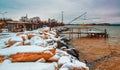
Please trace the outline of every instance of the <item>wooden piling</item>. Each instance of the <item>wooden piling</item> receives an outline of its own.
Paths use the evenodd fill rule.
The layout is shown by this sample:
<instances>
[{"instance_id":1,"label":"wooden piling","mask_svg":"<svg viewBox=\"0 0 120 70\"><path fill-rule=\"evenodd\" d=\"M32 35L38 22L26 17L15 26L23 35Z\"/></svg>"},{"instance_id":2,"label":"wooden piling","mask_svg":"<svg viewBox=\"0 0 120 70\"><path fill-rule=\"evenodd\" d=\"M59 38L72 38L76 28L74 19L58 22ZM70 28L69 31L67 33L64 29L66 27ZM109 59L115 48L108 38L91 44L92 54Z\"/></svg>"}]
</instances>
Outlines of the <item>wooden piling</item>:
<instances>
[{"instance_id":1,"label":"wooden piling","mask_svg":"<svg viewBox=\"0 0 120 70\"><path fill-rule=\"evenodd\" d=\"M80 38L80 35L79 37L80 33L80 28L78 28L78 38Z\"/></svg>"},{"instance_id":2,"label":"wooden piling","mask_svg":"<svg viewBox=\"0 0 120 70\"><path fill-rule=\"evenodd\" d=\"M71 31L72 37L73 40L73 27L72 29L72 33Z\"/></svg>"}]
</instances>

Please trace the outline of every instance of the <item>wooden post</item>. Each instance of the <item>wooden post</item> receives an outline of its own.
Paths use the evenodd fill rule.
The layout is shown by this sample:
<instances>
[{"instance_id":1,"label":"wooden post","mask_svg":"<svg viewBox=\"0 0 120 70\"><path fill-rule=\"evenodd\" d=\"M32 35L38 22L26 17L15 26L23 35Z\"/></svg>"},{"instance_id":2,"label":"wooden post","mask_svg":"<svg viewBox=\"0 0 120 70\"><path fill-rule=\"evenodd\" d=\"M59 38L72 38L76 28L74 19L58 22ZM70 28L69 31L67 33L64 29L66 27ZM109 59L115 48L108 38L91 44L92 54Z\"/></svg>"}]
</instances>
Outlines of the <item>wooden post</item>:
<instances>
[{"instance_id":1,"label":"wooden post","mask_svg":"<svg viewBox=\"0 0 120 70\"><path fill-rule=\"evenodd\" d=\"M81 35L80 29L79 27L78 30L78 38L80 38L80 33Z\"/></svg>"},{"instance_id":2,"label":"wooden post","mask_svg":"<svg viewBox=\"0 0 120 70\"><path fill-rule=\"evenodd\" d=\"M78 29L78 39L79 37L79 27Z\"/></svg>"},{"instance_id":3,"label":"wooden post","mask_svg":"<svg viewBox=\"0 0 120 70\"><path fill-rule=\"evenodd\" d=\"M73 38L73 27L72 29L72 40Z\"/></svg>"},{"instance_id":4,"label":"wooden post","mask_svg":"<svg viewBox=\"0 0 120 70\"><path fill-rule=\"evenodd\" d=\"M105 38L108 38L107 30L105 28L104 32L105 30Z\"/></svg>"},{"instance_id":5,"label":"wooden post","mask_svg":"<svg viewBox=\"0 0 120 70\"><path fill-rule=\"evenodd\" d=\"M80 29L80 38L81 36L81 27Z\"/></svg>"},{"instance_id":6,"label":"wooden post","mask_svg":"<svg viewBox=\"0 0 120 70\"><path fill-rule=\"evenodd\" d=\"M69 41L71 37L71 29L70 27L69 36Z\"/></svg>"},{"instance_id":7,"label":"wooden post","mask_svg":"<svg viewBox=\"0 0 120 70\"><path fill-rule=\"evenodd\" d=\"M71 31L70 29L69 36L69 41L70 39L70 35Z\"/></svg>"},{"instance_id":8,"label":"wooden post","mask_svg":"<svg viewBox=\"0 0 120 70\"><path fill-rule=\"evenodd\" d=\"M23 28L24 26L23 31L26 31L26 26L24 22L23 26Z\"/></svg>"},{"instance_id":9,"label":"wooden post","mask_svg":"<svg viewBox=\"0 0 120 70\"><path fill-rule=\"evenodd\" d=\"M87 31L88 37L89 35L88 31L92 29L87 28Z\"/></svg>"}]
</instances>

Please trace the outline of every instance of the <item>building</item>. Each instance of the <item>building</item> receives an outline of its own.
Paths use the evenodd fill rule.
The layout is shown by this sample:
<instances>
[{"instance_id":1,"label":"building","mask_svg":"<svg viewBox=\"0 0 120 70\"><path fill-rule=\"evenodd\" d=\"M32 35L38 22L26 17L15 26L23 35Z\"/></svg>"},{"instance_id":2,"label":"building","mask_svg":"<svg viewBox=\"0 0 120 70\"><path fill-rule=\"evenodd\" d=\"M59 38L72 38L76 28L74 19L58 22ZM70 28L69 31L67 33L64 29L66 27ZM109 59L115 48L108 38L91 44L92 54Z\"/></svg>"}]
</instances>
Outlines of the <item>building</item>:
<instances>
[{"instance_id":1,"label":"building","mask_svg":"<svg viewBox=\"0 0 120 70\"><path fill-rule=\"evenodd\" d=\"M14 20L10 21L6 21L4 25L1 25L0 32L2 32L2 29L7 30L11 32L21 32L27 30L28 31L40 28L44 26L53 27L59 26L63 26L63 24L58 22L54 19L48 19L48 21L40 21L42 20L38 17L28 18L27 15L22 17L21 17L19 21L12 21Z\"/></svg>"},{"instance_id":2,"label":"building","mask_svg":"<svg viewBox=\"0 0 120 70\"><path fill-rule=\"evenodd\" d=\"M6 23L3 27L4 29L8 29L8 31L13 32L20 32L28 30L26 31L28 31L36 29L42 27L38 24L34 24L27 22L16 21L12 21L10 22L6 22Z\"/></svg>"},{"instance_id":3,"label":"building","mask_svg":"<svg viewBox=\"0 0 120 70\"><path fill-rule=\"evenodd\" d=\"M30 18L28 21L31 23L40 23L41 21L39 17L32 17L34 18Z\"/></svg>"},{"instance_id":4,"label":"building","mask_svg":"<svg viewBox=\"0 0 120 70\"><path fill-rule=\"evenodd\" d=\"M24 22L28 22L29 20L27 16L27 13L26 16L22 16L20 20L20 21Z\"/></svg>"}]
</instances>

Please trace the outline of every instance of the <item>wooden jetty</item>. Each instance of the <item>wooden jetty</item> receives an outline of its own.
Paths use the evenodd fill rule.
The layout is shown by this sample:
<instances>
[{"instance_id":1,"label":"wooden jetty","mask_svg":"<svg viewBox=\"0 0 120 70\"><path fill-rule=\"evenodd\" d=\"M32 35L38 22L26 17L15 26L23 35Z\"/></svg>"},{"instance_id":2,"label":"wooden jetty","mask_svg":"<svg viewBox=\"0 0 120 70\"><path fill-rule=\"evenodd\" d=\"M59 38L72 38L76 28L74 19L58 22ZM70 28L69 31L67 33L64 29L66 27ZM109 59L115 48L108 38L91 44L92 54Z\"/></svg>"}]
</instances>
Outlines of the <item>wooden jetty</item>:
<instances>
[{"instance_id":1,"label":"wooden jetty","mask_svg":"<svg viewBox=\"0 0 120 70\"><path fill-rule=\"evenodd\" d=\"M84 35L85 33L86 37L101 37L108 38L108 34L106 30L107 29L102 30L91 27L69 27L69 30L67 31L62 31L58 33L61 34L68 34L69 35L69 39L71 39L71 36L73 40L73 35L76 34L77 34L77 38L81 38L83 33Z\"/></svg>"}]
</instances>

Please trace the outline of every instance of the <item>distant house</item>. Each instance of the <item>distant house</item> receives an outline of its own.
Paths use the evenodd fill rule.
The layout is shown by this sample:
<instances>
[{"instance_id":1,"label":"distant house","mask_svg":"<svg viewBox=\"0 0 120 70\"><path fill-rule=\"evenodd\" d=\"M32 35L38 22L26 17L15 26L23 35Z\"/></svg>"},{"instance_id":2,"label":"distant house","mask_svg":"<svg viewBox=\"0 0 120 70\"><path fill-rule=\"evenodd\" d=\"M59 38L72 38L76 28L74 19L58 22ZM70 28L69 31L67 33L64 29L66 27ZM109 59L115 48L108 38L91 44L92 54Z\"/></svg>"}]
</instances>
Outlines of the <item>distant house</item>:
<instances>
[{"instance_id":1,"label":"distant house","mask_svg":"<svg viewBox=\"0 0 120 70\"><path fill-rule=\"evenodd\" d=\"M31 23L40 23L41 21L39 17L32 17L34 18L30 18L29 21Z\"/></svg>"}]
</instances>

